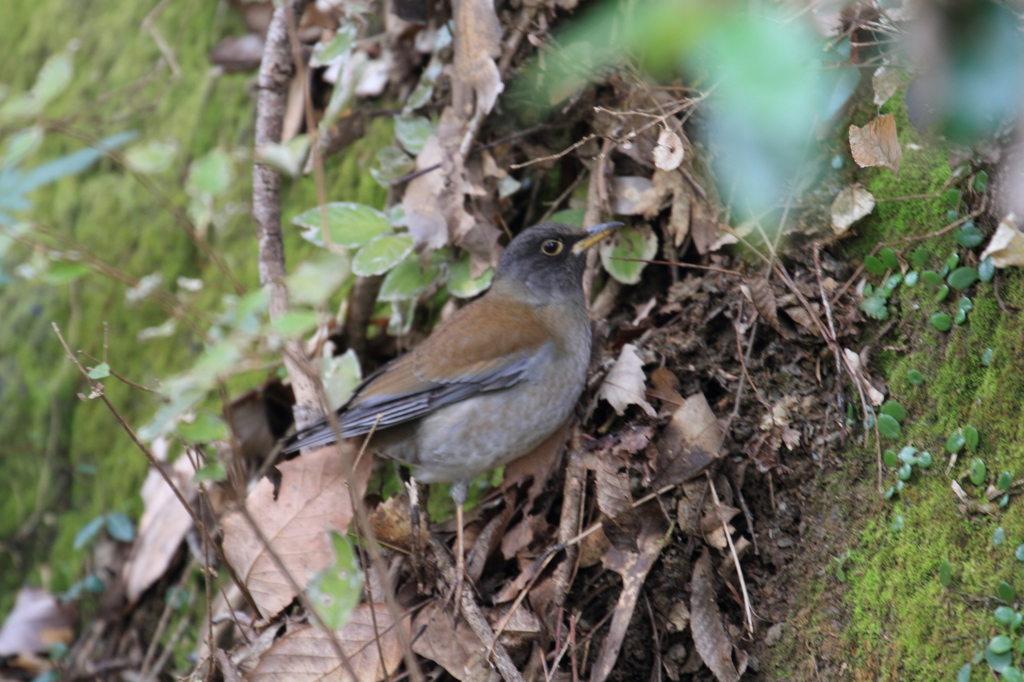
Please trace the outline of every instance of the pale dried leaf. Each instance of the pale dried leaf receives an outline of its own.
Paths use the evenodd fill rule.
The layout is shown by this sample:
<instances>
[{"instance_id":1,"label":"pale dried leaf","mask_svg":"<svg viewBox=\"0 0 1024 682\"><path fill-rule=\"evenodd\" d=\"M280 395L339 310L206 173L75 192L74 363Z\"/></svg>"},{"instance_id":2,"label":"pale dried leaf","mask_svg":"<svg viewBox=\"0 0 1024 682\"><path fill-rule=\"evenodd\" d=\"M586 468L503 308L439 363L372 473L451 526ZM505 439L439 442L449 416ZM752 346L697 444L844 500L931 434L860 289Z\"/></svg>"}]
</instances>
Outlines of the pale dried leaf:
<instances>
[{"instance_id":1,"label":"pale dried leaf","mask_svg":"<svg viewBox=\"0 0 1024 682\"><path fill-rule=\"evenodd\" d=\"M732 643L722 621L722 617L717 604L717 594L714 582L710 554L705 550L694 566L691 582L691 630L695 647L702 660L720 682L738 682L740 675L732 659Z\"/></svg>"},{"instance_id":2,"label":"pale dried leaf","mask_svg":"<svg viewBox=\"0 0 1024 682\"><path fill-rule=\"evenodd\" d=\"M865 393L866 399L869 404L876 407L881 405L884 402L885 396L873 386L867 379L864 374L859 355L851 349L843 349L845 359L848 367L856 377Z\"/></svg>"},{"instance_id":3,"label":"pale dried leaf","mask_svg":"<svg viewBox=\"0 0 1024 682\"><path fill-rule=\"evenodd\" d=\"M888 66L880 66L875 71L872 77L872 85L874 92L873 101L878 106L884 105L892 96L901 85L901 73L900 69Z\"/></svg>"},{"instance_id":4,"label":"pale dried leaf","mask_svg":"<svg viewBox=\"0 0 1024 682\"><path fill-rule=\"evenodd\" d=\"M902 152L897 135L895 119L892 114L886 114L878 117L862 128L853 125L849 126L849 135L851 151L854 159L861 167L884 167L898 173Z\"/></svg>"},{"instance_id":5,"label":"pale dried leaf","mask_svg":"<svg viewBox=\"0 0 1024 682\"><path fill-rule=\"evenodd\" d=\"M261 657L259 664L246 678L248 682L378 682L395 671L402 659L402 652L397 631L385 604L361 604L354 609L348 623L335 634L357 677L353 681L339 658L327 634L311 626L298 629L285 635ZM406 616L401 625L408 632L410 619ZM382 669L381 659L387 669Z\"/></svg>"},{"instance_id":6,"label":"pale dried leaf","mask_svg":"<svg viewBox=\"0 0 1024 682\"><path fill-rule=\"evenodd\" d=\"M70 644L74 636L73 625L75 621L73 609L60 604L56 598L41 588L26 586L19 590L13 608L7 615L0 630L0 657L15 656L22 655L28 657L50 651L54 644Z\"/></svg>"},{"instance_id":7,"label":"pale dried leaf","mask_svg":"<svg viewBox=\"0 0 1024 682\"><path fill-rule=\"evenodd\" d=\"M653 206L655 211L661 202L659 194L651 179L640 176L615 176L611 184L612 212L617 215L639 215L650 211Z\"/></svg>"},{"instance_id":8,"label":"pale dried leaf","mask_svg":"<svg viewBox=\"0 0 1024 682\"><path fill-rule=\"evenodd\" d=\"M521 521L506 532L502 538L501 545L502 554L505 560L509 560L516 556L522 550L528 547L534 538L533 527L533 517L528 516L524 516Z\"/></svg>"},{"instance_id":9,"label":"pale dried leaf","mask_svg":"<svg viewBox=\"0 0 1024 682\"><path fill-rule=\"evenodd\" d=\"M129 604L133 603L154 583L163 576L193 524L191 517L160 473L151 467L141 489L144 511L139 523L137 538L132 547L130 556L121 571ZM189 457L182 453L170 468L169 476L189 503L194 502L197 492L191 480L195 472Z\"/></svg>"},{"instance_id":10,"label":"pale dried leaf","mask_svg":"<svg viewBox=\"0 0 1024 682\"><path fill-rule=\"evenodd\" d=\"M643 371L643 362L636 353L636 347L632 344L627 344L623 347L619 357L607 375L598 392L598 397L606 400L615 410L618 415L623 416L628 405L634 404L640 406L649 417L656 417L656 412L646 400L646 378Z\"/></svg>"},{"instance_id":11,"label":"pale dried leaf","mask_svg":"<svg viewBox=\"0 0 1024 682\"><path fill-rule=\"evenodd\" d=\"M408 182L402 202L406 214L409 233L414 237L418 246L422 246L429 251L445 246L448 242L448 233L447 220L441 209L440 198L445 189L445 180L442 172L440 168L426 172ZM437 135L430 135L416 159L416 170L421 171L441 164L444 156Z\"/></svg>"},{"instance_id":12,"label":"pale dried leaf","mask_svg":"<svg viewBox=\"0 0 1024 682\"><path fill-rule=\"evenodd\" d=\"M492 110L498 96L504 88L495 60L501 53L501 27L494 8L494 0L458 0L452 4L455 22L454 39L454 51L453 106L459 118L468 119L473 112L470 94L475 94L477 111L487 114Z\"/></svg>"},{"instance_id":13,"label":"pale dried leaf","mask_svg":"<svg viewBox=\"0 0 1024 682\"><path fill-rule=\"evenodd\" d=\"M782 438L783 442L790 451L793 451L800 443L801 437L801 433L797 430L790 427L782 427Z\"/></svg>"},{"instance_id":14,"label":"pale dried leaf","mask_svg":"<svg viewBox=\"0 0 1024 682\"><path fill-rule=\"evenodd\" d=\"M486 648L468 625L465 618L460 618L457 627L449 610L428 605L417 615L413 624L413 630L417 635L412 644L414 652L437 663L451 675L462 682L489 682L491 669L486 659Z\"/></svg>"},{"instance_id":15,"label":"pale dried leaf","mask_svg":"<svg viewBox=\"0 0 1024 682\"><path fill-rule=\"evenodd\" d=\"M851 185L840 191L833 202L831 208L831 214L832 228L835 234L839 235L844 233L853 223L871 213L875 205L875 199L869 191L857 185Z\"/></svg>"},{"instance_id":16,"label":"pale dried leaf","mask_svg":"<svg viewBox=\"0 0 1024 682\"><path fill-rule=\"evenodd\" d=\"M655 480L655 487L680 483L704 471L710 463L718 457L723 434L717 419L702 393L696 393L688 398L675 412L655 444L658 454L657 460L658 474Z\"/></svg>"},{"instance_id":17,"label":"pale dried leaf","mask_svg":"<svg viewBox=\"0 0 1024 682\"><path fill-rule=\"evenodd\" d=\"M278 494L274 499L274 484L267 478L262 479L246 498L246 507L263 534L274 548L300 589L304 588L311 576L327 567L335 558L328 531L346 534L353 511L339 454L333 444L280 464L281 482ZM272 617L291 602L296 595L288 579L278 568L272 556L241 512L233 512L223 519L225 555L254 598L264 618ZM363 457L352 486L359 496L364 494L373 458Z\"/></svg>"},{"instance_id":18,"label":"pale dried leaf","mask_svg":"<svg viewBox=\"0 0 1024 682\"><path fill-rule=\"evenodd\" d=\"M684 157L684 147L678 135L668 128L664 128L660 133L658 138L657 145L653 152L654 161L657 168L666 171L671 171L677 169L682 162Z\"/></svg>"},{"instance_id":19,"label":"pale dried leaf","mask_svg":"<svg viewBox=\"0 0 1024 682\"><path fill-rule=\"evenodd\" d=\"M626 462L621 458L613 455L590 458L594 465L596 484L596 495L599 509L610 518L614 518L627 511L632 509L632 498L628 470L625 466Z\"/></svg>"},{"instance_id":20,"label":"pale dried leaf","mask_svg":"<svg viewBox=\"0 0 1024 682\"><path fill-rule=\"evenodd\" d=\"M681 246L689 234L691 221L691 205L698 201L691 186L678 170L666 171L659 168L655 172L652 180L654 188L659 198L650 215L645 215L648 219L653 218L664 198L672 196L672 204L667 227L667 233L671 238L675 246Z\"/></svg>"},{"instance_id":21,"label":"pale dried leaf","mask_svg":"<svg viewBox=\"0 0 1024 682\"><path fill-rule=\"evenodd\" d=\"M1010 212L999 224L995 233L981 256L982 261L988 257L992 257L992 263L999 268L1024 265L1024 236L1016 227L1016 216Z\"/></svg>"}]
</instances>

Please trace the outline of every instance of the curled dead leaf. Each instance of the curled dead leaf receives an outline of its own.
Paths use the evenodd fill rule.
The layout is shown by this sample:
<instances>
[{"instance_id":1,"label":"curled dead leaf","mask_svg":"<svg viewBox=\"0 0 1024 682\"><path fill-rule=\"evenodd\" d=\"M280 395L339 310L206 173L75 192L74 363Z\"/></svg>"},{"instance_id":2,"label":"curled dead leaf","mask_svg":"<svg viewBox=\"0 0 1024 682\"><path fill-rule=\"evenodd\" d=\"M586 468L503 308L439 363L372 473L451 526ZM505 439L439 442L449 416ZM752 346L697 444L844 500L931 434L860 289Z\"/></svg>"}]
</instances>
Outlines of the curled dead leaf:
<instances>
[{"instance_id":1,"label":"curled dead leaf","mask_svg":"<svg viewBox=\"0 0 1024 682\"><path fill-rule=\"evenodd\" d=\"M831 214L832 228L835 234L839 235L845 233L854 222L872 213L876 201L870 192L856 185L851 185L840 191L833 202L831 208Z\"/></svg>"},{"instance_id":2,"label":"curled dead leaf","mask_svg":"<svg viewBox=\"0 0 1024 682\"><path fill-rule=\"evenodd\" d=\"M696 393L688 398L674 413L670 421L655 444L657 455L656 462L658 473L653 482L656 488L679 483L700 474L718 457L723 434L716 418L702 393Z\"/></svg>"},{"instance_id":3,"label":"curled dead leaf","mask_svg":"<svg viewBox=\"0 0 1024 682\"><path fill-rule=\"evenodd\" d=\"M646 378L643 371L643 361L638 357L634 344L625 344L622 349L619 357L608 373L598 392L598 397L607 401L620 416L624 415L627 407L632 404L640 406L649 417L656 417L656 410L645 400L646 390Z\"/></svg>"},{"instance_id":4,"label":"curled dead leaf","mask_svg":"<svg viewBox=\"0 0 1024 682\"><path fill-rule=\"evenodd\" d=\"M981 256L982 261L988 257L992 257L992 263L999 268L1024 265L1024 235L1016 227L1016 216L1012 213L1008 213L999 224L996 231Z\"/></svg>"},{"instance_id":5,"label":"curled dead leaf","mask_svg":"<svg viewBox=\"0 0 1024 682\"><path fill-rule=\"evenodd\" d=\"M884 105L892 96L901 85L901 70L890 66L880 66L874 72L872 78L872 85L874 93L873 98L874 103L878 106Z\"/></svg>"},{"instance_id":6,"label":"curled dead leaf","mask_svg":"<svg viewBox=\"0 0 1024 682\"><path fill-rule=\"evenodd\" d=\"M864 392L868 403L873 406L878 407L884 402L885 396L868 381L866 377L858 354L850 349L843 349L844 356L848 369L860 384Z\"/></svg>"},{"instance_id":7,"label":"curled dead leaf","mask_svg":"<svg viewBox=\"0 0 1024 682\"><path fill-rule=\"evenodd\" d=\"M453 107L460 118L467 119L473 113L471 94L475 96L476 110L486 115L492 110L498 96L504 88L495 60L501 53L501 27L492 0L458 0L452 4L455 22L454 39L454 64L455 76L452 80L453 96Z\"/></svg>"},{"instance_id":8,"label":"curled dead leaf","mask_svg":"<svg viewBox=\"0 0 1024 682\"><path fill-rule=\"evenodd\" d=\"M53 646L59 644L70 644L74 636L73 625L75 620L73 608L63 605L52 595L38 587L27 586L20 588L13 608L7 615L0 630L0 657L21 656L28 658L50 651Z\"/></svg>"},{"instance_id":9,"label":"curled dead leaf","mask_svg":"<svg viewBox=\"0 0 1024 682\"><path fill-rule=\"evenodd\" d=\"M897 135L895 119L892 114L886 114L877 117L862 128L853 125L849 126L849 135L851 151L854 159L860 167L884 167L898 173L902 152Z\"/></svg>"},{"instance_id":10,"label":"curled dead leaf","mask_svg":"<svg viewBox=\"0 0 1024 682\"><path fill-rule=\"evenodd\" d=\"M684 147L682 142L677 134L668 128L664 128L660 133L658 138L657 145L653 152L654 161L657 168L666 171L671 171L677 169L682 162L684 157Z\"/></svg>"},{"instance_id":11,"label":"curled dead leaf","mask_svg":"<svg viewBox=\"0 0 1024 682\"><path fill-rule=\"evenodd\" d=\"M732 658L733 645L724 626L718 605L710 554L705 550L694 566L691 582L691 618L690 625L695 647L702 660L720 682L738 682L743 671L738 670Z\"/></svg>"}]
</instances>

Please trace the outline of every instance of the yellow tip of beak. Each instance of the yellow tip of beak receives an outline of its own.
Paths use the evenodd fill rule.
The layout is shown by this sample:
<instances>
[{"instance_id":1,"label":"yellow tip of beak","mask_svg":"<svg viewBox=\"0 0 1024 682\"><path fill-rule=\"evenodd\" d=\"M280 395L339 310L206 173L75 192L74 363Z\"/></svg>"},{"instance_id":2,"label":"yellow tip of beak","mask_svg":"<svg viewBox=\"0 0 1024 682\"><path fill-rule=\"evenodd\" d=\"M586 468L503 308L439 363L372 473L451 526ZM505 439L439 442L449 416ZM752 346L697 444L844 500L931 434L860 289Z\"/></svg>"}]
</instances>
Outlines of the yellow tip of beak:
<instances>
[{"instance_id":1,"label":"yellow tip of beak","mask_svg":"<svg viewBox=\"0 0 1024 682\"><path fill-rule=\"evenodd\" d=\"M584 252L593 246L606 238L616 231L623 223L614 221L598 224L587 229L587 236L575 243L572 248L572 254L579 254Z\"/></svg>"}]
</instances>

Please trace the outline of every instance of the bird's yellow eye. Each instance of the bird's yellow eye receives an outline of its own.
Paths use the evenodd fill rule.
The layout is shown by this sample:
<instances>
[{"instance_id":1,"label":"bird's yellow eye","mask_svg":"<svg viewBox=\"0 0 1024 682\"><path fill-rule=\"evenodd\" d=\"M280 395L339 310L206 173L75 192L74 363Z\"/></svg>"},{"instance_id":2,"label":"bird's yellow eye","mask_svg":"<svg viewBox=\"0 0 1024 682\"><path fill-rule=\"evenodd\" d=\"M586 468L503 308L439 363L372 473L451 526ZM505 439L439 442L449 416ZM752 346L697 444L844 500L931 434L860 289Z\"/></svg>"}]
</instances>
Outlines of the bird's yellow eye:
<instances>
[{"instance_id":1,"label":"bird's yellow eye","mask_svg":"<svg viewBox=\"0 0 1024 682\"><path fill-rule=\"evenodd\" d=\"M541 252L548 256L555 256L561 253L563 249L563 243L559 240L551 239L553 240L547 240L541 244Z\"/></svg>"}]
</instances>

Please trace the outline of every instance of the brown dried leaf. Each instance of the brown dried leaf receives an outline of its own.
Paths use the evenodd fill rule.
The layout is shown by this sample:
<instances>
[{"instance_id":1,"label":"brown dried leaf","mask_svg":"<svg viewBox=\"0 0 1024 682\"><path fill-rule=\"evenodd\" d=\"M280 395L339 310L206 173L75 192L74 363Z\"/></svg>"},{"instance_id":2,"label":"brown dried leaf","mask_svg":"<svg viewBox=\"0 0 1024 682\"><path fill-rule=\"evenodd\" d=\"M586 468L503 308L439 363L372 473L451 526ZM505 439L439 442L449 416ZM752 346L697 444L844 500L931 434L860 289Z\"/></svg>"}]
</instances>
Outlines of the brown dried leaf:
<instances>
[{"instance_id":1,"label":"brown dried leaf","mask_svg":"<svg viewBox=\"0 0 1024 682\"><path fill-rule=\"evenodd\" d=\"M501 548L503 556L507 561L518 555L520 551L528 547L532 543L534 538L533 527L533 517L528 516L524 516L522 520L505 533L501 541Z\"/></svg>"},{"instance_id":2,"label":"brown dried leaf","mask_svg":"<svg viewBox=\"0 0 1024 682\"><path fill-rule=\"evenodd\" d=\"M1010 266L1024 266L1024 236L1016 227L1016 216L1010 212L999 224L995 233L981 256L982 260L990 256L994 265L999 268L1004 268Z\"/></svg>"},{"instance_id":3,"label":"brown dried leaf","mask_svg":"<svg viewBox=\"0 0 1024 682\"><path fill-rule=\"evenodd\" d=\"M655 397L677 409L684 403L684 398L678 393L679 381L675 374L662 366L651 373L651 381L655 388L648 392L650 396Z\"/></svg>"},{"instance_id":4,"label":"brown dried leaf","mask_svg":"<svg viewBox=\"0 0 1024 682\"><path fill-rule=\"evenodd\" d=\"M663 548L667 524L659 506L655 503L649 503L637 509L640 520L637 543L640 552L628 552L612 547L605 555L603 560L606 567L619 573L623 580L623 587L614 610L609 631L601 646L590 678L592 682L604 682L611 672L617 659L640 593L647 575Z\"/></svg>"},{"instance_id":5,"label":"brown dried leaf","mask_svg":"<svg viewBox=\"0 0 1024 682\"><path fill-rule=\"evenodd\" d=\"M490 680L491 669L486 659L486 648L468 625L465 618L460 618L457 627L449 611L443 608L428 606L417 615L413 624L413 630L418 636L413 640L412 647L414 652L437 663L451 675L462 682L486 682Z\"/></svg>"},{"instance_id":6,"label":"brown dried leaf","mask_svg":"<svg viewBox=\"0 0 1024 682\"><path fill-rule=\"evenodd\" d=\"M653 152L654 161L657 168L666 171L672 171L678 168L684 157L684 147L682 142L677 134L668 128L664 128L660 133L658 138L657 145Z\"/></svg>"},{"instance_id":7,"label":"brown dried leaf","mask_svg":"<svg viewBox=\"0 0 1024 682\"><path fill-rule=\"evenodd\" d=\"M875 199L870 192L856 185L851 185L839 192L831 206L831 214L832 228L835 234L839 235L844 233L853 223L871 213L875 205Z\"/></svg>"},{"instance_id":8,"label":"brown dried leaf","mask_svg":"<svg viewBox=\"0 0 1024 682\"><path fill-rule=\"evenodd\" d=\"M611 186L612 212L617 215L640 215L656 211L662 200L651 179L640 176L615 176L612 181Z\"/></svg>"},{"instance_id":9,"label":"brown dried leaf","mask_svg":"<svg viewBox=\"0 0 1024 682\"><path fill-rule=\"evenodd\" d=\"M73 625L75 621L73 608L61 605L56 598L41 588L26 586L19 590L13 609L7 615L0 630L0 657L19 656L31 659L36 654L41 654L49 651L52 645L60 643L69 645L74 637Z\"/></svg>"},{"instance_id":10,"label":"brown dried leaf","mask_svg":"<svg viewBox=\"0 0 1024 682\"><path fill-rule=\"evenodd\" d=\"M600 562L605 554L609 549L611 545L609 540L605 534L603 527L598 527L595 531L586 536L580 541L578 559L581 568L586 568L595 565Z\"/></svg>"},{"instance_id":11,"label":"brown dried leaf","mask_svg":"<svg viewBox=\"0 0 1024 682\"><path fill-rule=\"evenodd\" d=\"M561 462L561 455L568 437L569 427L568 422L532 451L507 465L500 489L503 493L527 479L531 480L524 509L529 510L533 501L543 490L550 476L558 469Z\"/></svg>"},{"instance_id":12,"label":"brown dried leaf","mask_svg":"<svg viewBox=\"0 0 1024 682\"><path fill-rule=\"evenodd\" d=\"M636 347L632 344L625 344L622 349L619 357L608 373L598 392L598 397L606 400L615 410L618 415L623 416L627 406L633 404L640 406L649 417L656 417L656 412L646 400L646 378L643 371L643 362L636 353Z\"/></svg>"},{"instance_id":13,"label":"brown dried leaf","mask_svg":"<svg viewBox=\"0 0 1024 682\"><path fill-rule=\"evenodd\" d=\"M382 542L400 547L408 547L412 540L412 531L408 498L396 495L379 504L370 516L370 523L376 537ZM427 539L427 530L424 524L422 528L425 543Z\"/></svg>"},{"instance_id":14,"label":"brown dried leaf","mask_svg":"<svg viewBox=\"0 0 1024 682\"><path fill-rule=\"evenodd\" d=\"M448 229L447 220L442 211L439 199L445 188L445 177L440 168L419 175L408 182L402 202L407 217L409 233L414 237L418 246L422 246L428 251L443 247L448 243ZM427 140L416 158L416 170L421 171L441 164L444 156L438 138L432 134Z\"/></svg>"},{"instance_id":15,"label":"brown dried leaf","mask_svg":"<svg viewBox=\"0 0 1024 682\"><path fill-rule=\"evenodd\" d=\"M764 320L775 330L784 336L788 330L784 330L780 325L777 313L777 302L773 291L768 281L762 277L750 277L743 280L749 291L751 301L759 316Z\"/></svg>"},{"instance_id":16,"label":"brown dried leaf","mask_svg":"<svg viewBox=\"0 0 1024 682\"><path fill-rule=\"evenodd\" d=\"M139 523L138 534L122 572L128 603L133 604L154 583L164 574L193 524L190 516L164 478L157 470L150 468L141 490L144 511ZM195 472L189 457L183 454L177 458L170 470L170 478L190 503L195 499L197 492L191 480Z\"/></svg>"},{"instance_id":17,"label":"brown dried leaf","mask_svg":"<svg viewBox=\"0 0 1024 682\"><path fill-rule=\"evenodd\" d=\"M851 151L854 159L861 167L875 166L888 168L898 174L902 153L897 134L895 119L892 114L886 114L878 117L862 128L853 125L849 126L849 135Z\"/></svg>"},{"instance_id":18,"label":"brown dried leaf","mask_svg":"<svg viewBox=\"0 0 1024 682\"><path fill-rule=\"evenodd\" d=\"M593 462L593 466L586 466L594 469L596 481L596 495L599 509L610 518L614 518L627 511L632 509L632 500L627 464L621 457L610 455L589 458L588 464Z\"/></svg>"},{"instance_id":19,"label":"brown dried leaf","mask_svg":"<svg viewBox=\"0 0 1024 682\"><path fill-rule=\"evenodd\" d=\"M322 570L334 560L333 550L327 530L346 534L353 511L339 455L335 446L319 449L278 465L282 477L278 497L274 499L274 485L268 478L263 478L246 498L246 508L283 561L291 576L300 588L304 588L310 576ZM225 555L253 596L264 618L272 617L291 602L295 594L286 576L280 572L273 558L241 512L232 512L223 519ZM371 457L363 457L352 486L361 497L364 493L372 466Z\"/></svg>"},{"instance_id":20,"label":"brown dried leaf","mask_svg":"<svg viewBox=\"0 0 1024 682\"><path fill-rule=\"evenodd\" d=\"M671 196L672 203L667 230L675 246L681 246L689 233L691 224L691 204L698 201L690 185L678 170L665 171L659 168L655 172L652 178L653 185L659 199L649 215L645 215L648 219L653 218L664 199Z\"/></svg>"},{"instance_id":21,"label":"brown dried leaf","mask_svg":"<svg viewBox=\"0 0 1024 682\"><path fill-rule=\"evenodd\" d=\"M248 682L354 682L339 659L327 634L310 625L285 635L264 654L256 668L247 678ZM395 671L402 659L402 652L397 633L385 604L359 604L353 611L348 624L336 632L336 636L356 675L358 682L378 682ZM401 626L408 632L409 618L405 617ZM381 666L382 658L385 668Z\"/></svg>"},{"instance_id":22,"label":"brown dried leaf","mask_svg":"<svg viewBox=\"0 0 1024 682\"><path fill-rule=\"evenodd\" d=\"M880 66L875 71L872 77L872 85L874 92L873 101L879 107L885 104L902 84L900 69L888 66Z\"/></svg>"},{"instance_id":23,"label":"brown dried leaf","mask_svg":"<svg viewBox=\"0 0 1024 682\"><path fill-rule=\"evenodd\" d=\"M691 620L690 624L695 648L703 661L720 682L738 682L740 674L732 660L732 643L725 629L717 603L717 592L715 587L710 555L708 551L704 551L694 566L691 582Z\"/></svg>"},{"instance_id":24,"label":"brown dried leaf","mask_svg":"<svg viewBox=\"0 0 1024 682\"><path fill-rule=\"evenodd\" d=\"M679 483L702 473L712 461L718 457L723 434L715 416L702 393L697 393L688 398L674 414L655 445L658 453L657 462L658 474L653 482L656 488Z\"/></svg>"},{"instance_id":25,"label":"brown dried leaf","mask_svg":"<svg viewBox=\"0 0 1024 682\"><path fill-rule=\"evenodd\" d=\"M467 121L474 112L472 95L476 96L476 111L486 114L492 110L498 96L504 88L495 60L501 53L501 41L502 29L495 11L493 0L456 0L452 3L455 22L454 39L454 64L455 76L452 80L453 107L457 115Z\"/></svg>"}]
</instances>

